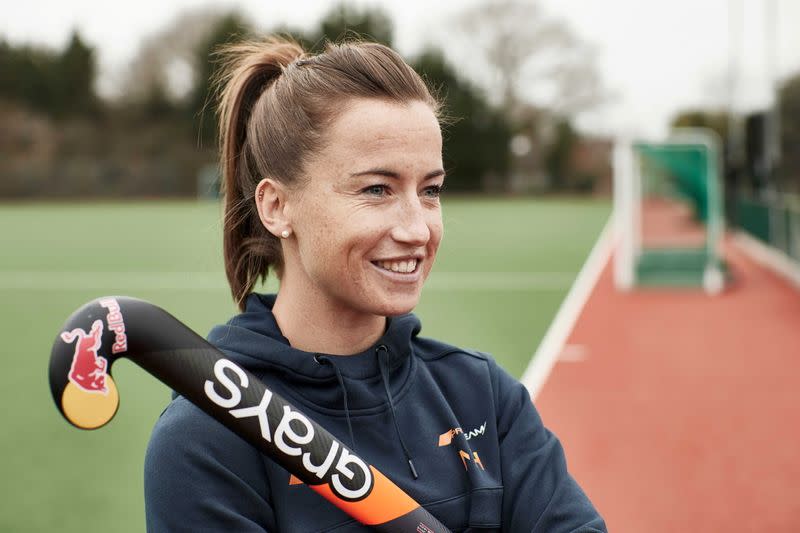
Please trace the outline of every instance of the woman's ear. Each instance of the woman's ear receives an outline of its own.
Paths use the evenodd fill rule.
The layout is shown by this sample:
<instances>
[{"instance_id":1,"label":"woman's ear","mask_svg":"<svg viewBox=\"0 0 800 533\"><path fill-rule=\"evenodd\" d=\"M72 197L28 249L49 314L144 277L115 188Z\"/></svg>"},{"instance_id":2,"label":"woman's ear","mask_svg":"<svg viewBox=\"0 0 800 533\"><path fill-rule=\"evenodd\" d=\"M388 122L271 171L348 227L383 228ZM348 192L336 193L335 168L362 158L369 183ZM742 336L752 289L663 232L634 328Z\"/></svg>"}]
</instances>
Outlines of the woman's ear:
<instances>
[{"instance_id":1,"label":"woman's ear","mask_svg":"<svg viewBox=\"0 0 800 533\"><path fill-rule=\"evenodd\" d=\"M277 237L281 237L286 238L291 232L291 226L286 216L285 211L287 196L287 189L282 183L270 178L265 178L260 181L255 190L255 201L261 222L268 231Z\"/></svg>"}]
</instances>

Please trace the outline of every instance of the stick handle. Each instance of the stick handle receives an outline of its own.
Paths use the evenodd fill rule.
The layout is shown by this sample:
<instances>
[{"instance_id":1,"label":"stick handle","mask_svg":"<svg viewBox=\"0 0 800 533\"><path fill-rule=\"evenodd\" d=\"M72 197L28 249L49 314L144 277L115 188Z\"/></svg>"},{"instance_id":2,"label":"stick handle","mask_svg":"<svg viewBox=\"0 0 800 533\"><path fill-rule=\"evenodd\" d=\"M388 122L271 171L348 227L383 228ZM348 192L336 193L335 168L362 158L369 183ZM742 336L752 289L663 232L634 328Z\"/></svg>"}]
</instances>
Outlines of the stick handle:
<instances>
[{"instance_id":1,"label":"stick handle","mask_svg":"<svg viewBox=\"0 0 800 533\"><path fill-rule=\"evenodd\" d=\"M114 416L118 403L116 388L109 371L115 360L123 356L131 360L234 432L359 522L386 533L448 533L447 529L412 498L374 467L366 462L322 427L265 385L254 375L241 367L166 311L144 301L127 297L108 297L89 302L73 314L56 340L51 354L50 383L56 405L67 420L84 429L100 428Z\"/></svg>"}]
</instances>

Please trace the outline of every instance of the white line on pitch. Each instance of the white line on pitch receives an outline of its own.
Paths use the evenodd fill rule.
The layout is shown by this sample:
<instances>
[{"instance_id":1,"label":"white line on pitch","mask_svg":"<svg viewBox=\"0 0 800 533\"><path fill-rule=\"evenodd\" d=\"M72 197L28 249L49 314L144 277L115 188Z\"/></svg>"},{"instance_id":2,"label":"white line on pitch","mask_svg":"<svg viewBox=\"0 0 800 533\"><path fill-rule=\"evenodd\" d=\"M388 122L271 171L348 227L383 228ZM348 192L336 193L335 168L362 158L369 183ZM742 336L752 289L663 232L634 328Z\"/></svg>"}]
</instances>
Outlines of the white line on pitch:
<instances>
[{"instance_id":1,"label":"white line on pitch","mask_svg":"<svg viewBox=\"0 0 800 533\"><path fill-rule=\"evenodd\" d=\"M525 385L533 399L541 391L569 336L582 310L610 257L615 239L613 211L601 233L546 333L532 357L520 381Z\"/></svg>"},{"instance_id":2,"label":"white line on pitch","mask_svg":"<svg viewBox=\"0 0 800 533\"><path fill-rule=\"evenodd\" d=\"M123 272L101 271L96 272L76 271L0 271L0 290L80 290L103 289L204 290L227 290L227 284L223 274L214 272ZM574 278L574 274L567 272L433 272L426 283L426 289L435 291L466 290L510 291L517 290L566 290Z\"/></svg>"}]
</instances>

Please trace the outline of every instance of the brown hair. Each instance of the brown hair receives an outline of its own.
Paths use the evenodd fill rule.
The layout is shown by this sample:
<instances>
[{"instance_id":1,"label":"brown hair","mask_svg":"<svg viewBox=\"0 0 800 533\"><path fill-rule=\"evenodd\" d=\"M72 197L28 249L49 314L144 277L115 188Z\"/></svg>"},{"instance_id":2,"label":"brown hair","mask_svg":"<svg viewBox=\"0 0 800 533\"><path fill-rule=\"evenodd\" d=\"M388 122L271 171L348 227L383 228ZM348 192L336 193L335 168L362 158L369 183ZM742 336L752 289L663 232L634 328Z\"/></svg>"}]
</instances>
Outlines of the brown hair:
<instances>
[{"instance_id":1,"label":"brown hair","mask_svg":"<svg viewBox=\"0 0 800 533\"><path fill-rule=\"evenodd\" d=\"M311 56L300 45L288 39L272 37L260 42L250 41L229 45L218 52L224 62L216 85L221 88L218 102L220 157L224 197L224 257L226 272L234 300L243 310L245 298L259 278L265 279L271 266L280 277L283 265L280 240L265 229L259 218L254 197L256 186L262 178L269 177L290 186L299 183L307 157L323 148L325 130L351 98L376 98L402 103L421 101L427 103L438 117L440 106L418 74L394 51L381 44L361 42L328 44L324 52Z\"/></svg>"}]
</instances>

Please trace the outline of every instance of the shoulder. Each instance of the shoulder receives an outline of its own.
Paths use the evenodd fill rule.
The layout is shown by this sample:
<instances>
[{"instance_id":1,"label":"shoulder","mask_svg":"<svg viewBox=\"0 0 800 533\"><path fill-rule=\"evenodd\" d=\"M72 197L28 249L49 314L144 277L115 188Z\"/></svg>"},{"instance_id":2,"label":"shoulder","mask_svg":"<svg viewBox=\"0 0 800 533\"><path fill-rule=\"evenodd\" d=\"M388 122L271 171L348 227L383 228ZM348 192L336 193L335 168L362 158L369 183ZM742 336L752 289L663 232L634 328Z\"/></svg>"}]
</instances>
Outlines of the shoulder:
<instances>
[{"instance_id":1,"label":"shoulder","mask_svg":"<svg viewBox=\"0 0 800 533\"><path fill-rule=\"evenodd\" d=\"M155 532L178 531L274 531L274 520L265 465L258 451L182 397L177 397L168 407L155 425L145 457L144 474L144 490L147 530Z\"/></svg>"},{"instance_id":2,"label":"shoulder","mask_svg":"<svg viewBox=\"0 0 800 533\"><path fill-rule=\"evenodd\" d=\"M423 363L434 363L438 361L444 361L448 364L456 364L477 369L482 369L496 375L502 375L504 379L509 377L512 381L516 381L499 365L491 354L473 349L460 347L434 339L423 337L416 337L414 344L414 353Z\"/></svg>"},{"instance_id":3,"label":"shoulder","mask_svg":"<svg viewBox=\"0 0 800 533\"><path fill-rule=\"evenodd\" d=\"M512 389L524 389L523 385L498 364L491 354L477 350L460 347L437 340L423 337L416 337L414 344L414 353L418 360L434 374L445 374L449 376L457 376L458 380L467 383L478 384L483 383L493 392L495 399L500 400Z\"/></svg>"},{"instance_id":4,"label":"shoulder","mask_svg":"<svg viewBox=\"0 0 800 533\"><path fill-rule=\"evenodd\" d=\"M459 347L435 339L424 337L415 337L414 342L414 352L417 357L426 362L436 361L445 358L457 360L481 362L485 364L494 364L493 358L490 354L467 348Z\"/></svg>"},{"instance_id":5,"label":"shoulder","mask_svg":"<svg viewBox=\"0 0 800 533\"><path fill-rule=\"evenodd\" d=\"M212 477L226 472L239 476L253 485L262 485L264 468L260 466L261 458L257 451L242 439L187 400L179 396L170 403L155 425L147 449L145 461L145 477L156 477L160 479L187 476L201 478L205 475Z\"/></svg>"},{"instance_id":6,"label":"shoulder","mask_svg":"<svg viewBox=\"0 0 800 533\"><path fill-rule=\"evenodd\" d=\"M151 445L159 444L163 441L169 441L173 444L183 446L196 442L198 438L202 441L207 439L209 435L217 433L217 426L223 426L207 415L182 396L176 396L165 409L155 424L151 438Z\"/></svg>"}]
</instances>

